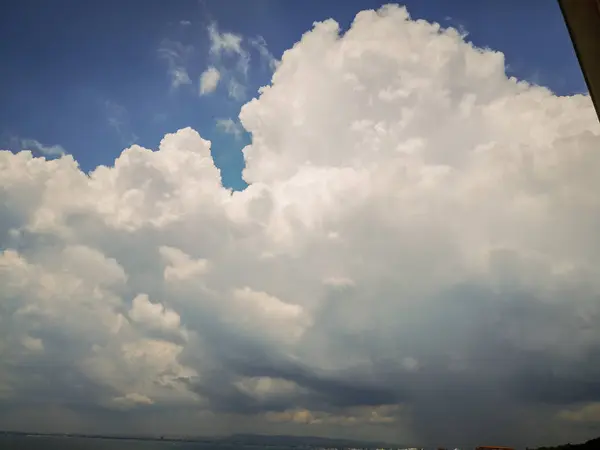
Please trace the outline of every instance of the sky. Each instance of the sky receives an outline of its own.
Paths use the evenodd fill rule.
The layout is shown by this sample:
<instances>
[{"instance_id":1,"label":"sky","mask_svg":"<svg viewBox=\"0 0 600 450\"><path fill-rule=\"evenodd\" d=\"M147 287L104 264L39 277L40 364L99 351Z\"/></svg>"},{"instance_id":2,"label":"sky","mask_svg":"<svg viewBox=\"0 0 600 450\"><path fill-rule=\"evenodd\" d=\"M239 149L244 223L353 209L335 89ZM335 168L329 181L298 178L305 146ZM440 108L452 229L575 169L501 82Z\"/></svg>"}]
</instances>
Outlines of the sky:
<instances>
[{"instance_id":1,"label":"sky","mask_svg":"<svg viewBox=\"0 0 600 450\"><path fill-rule=\"evenodd\" d=\"M40 431L159 434L275 433L385 440L410 445L470 446L484 442L528 446L581 441L600 435L600 268L598 183L600 128L557 5L548 1L414 1L391 5L370 1L79 1L38 2L4 1L0 22L0 149L0 337L0 429Z\"/></svg>"}]
</instances>

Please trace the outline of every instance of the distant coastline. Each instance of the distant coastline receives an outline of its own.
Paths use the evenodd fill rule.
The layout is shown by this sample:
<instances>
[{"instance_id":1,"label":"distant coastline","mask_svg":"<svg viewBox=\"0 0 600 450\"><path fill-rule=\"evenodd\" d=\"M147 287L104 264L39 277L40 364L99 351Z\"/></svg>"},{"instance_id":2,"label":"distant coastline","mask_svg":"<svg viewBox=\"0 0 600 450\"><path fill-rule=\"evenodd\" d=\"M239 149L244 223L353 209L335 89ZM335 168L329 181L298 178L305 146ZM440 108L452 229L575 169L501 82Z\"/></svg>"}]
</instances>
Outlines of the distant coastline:
<instances>
[{"instance_id":1,"label":"distant coastline","mask_svg":"<svg viewBox=\"0 0 600 450\"><path fill-rule=\"evenodd\" d=\"M372 442L352 440L306 436L285 436L269 435L237 434L225 437L160 436L104 434L72 433L54 433L17 431L6 430L0 432L0 437L4 436L62 438L85 439L120 440L158 442L178 442L204 444L215 446L228 447L236 445L242 445L248 447L264 447L313 448L318 447L329 448L383 449L407 448L393 444L381 442Z\"/></svg>"},{"instance_id":2,"label":"distant coastline","mask_svg":"<svg viewBox=\"0 0 600 450\"><path fill-rule=\"evenodd\" d=\"M240 434L222 437L206 436L170 436L166 435L160 436L72 433L53 433L0 430L0 437L32 437L85 439L152 442L205 444L214 447L232 448L241 446L246 447L304 449L313 449L317 448L325 450L335 449L372 450L378 449L383 450L418 448L422 449L422 447L409 446L379 442L308 436ZM565 444L554 446L532 447L526 447L527 450L600 450L600 437L578 444Z\"/></svg>"}]
</instances>

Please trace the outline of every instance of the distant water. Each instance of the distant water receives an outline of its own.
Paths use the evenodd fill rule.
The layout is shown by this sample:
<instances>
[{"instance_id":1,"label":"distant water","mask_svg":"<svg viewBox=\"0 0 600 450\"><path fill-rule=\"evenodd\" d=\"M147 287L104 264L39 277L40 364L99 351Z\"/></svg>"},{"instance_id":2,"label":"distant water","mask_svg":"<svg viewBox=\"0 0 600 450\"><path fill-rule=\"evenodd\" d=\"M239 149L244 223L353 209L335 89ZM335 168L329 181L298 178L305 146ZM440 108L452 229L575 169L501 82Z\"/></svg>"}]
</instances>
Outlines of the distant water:
<instances>
[{"instance_id":1,"label":"distant water","mask_svg":"<svg viewBox=\"0 0 600 450\"><path fill-rule=\"evenodd\" d=\"M204 443L161 442L157 441L116 440L106 439L80 438L50 437L20 436L0 436L0 449L3 450L214 450L235 450L234 447L224 446L214 446Z\"/></svg>"}]
</instances>

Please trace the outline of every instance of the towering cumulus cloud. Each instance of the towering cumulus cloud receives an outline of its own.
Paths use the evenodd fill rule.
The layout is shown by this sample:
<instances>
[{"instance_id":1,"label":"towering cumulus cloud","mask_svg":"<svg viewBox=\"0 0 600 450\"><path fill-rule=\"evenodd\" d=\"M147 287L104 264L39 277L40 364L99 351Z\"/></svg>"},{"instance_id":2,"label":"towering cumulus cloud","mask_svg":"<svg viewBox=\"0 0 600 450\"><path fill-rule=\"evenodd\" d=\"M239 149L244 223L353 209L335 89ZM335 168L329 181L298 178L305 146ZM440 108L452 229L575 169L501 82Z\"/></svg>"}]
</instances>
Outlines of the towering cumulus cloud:
<instances>
[{"instance_id":1,"label":"towering cumulus cloud","mask_svg":"<svg viewBox=\"0 0 600 450\"><path fill-rule=\"evenodd\" d=\"M189 127L165 136L156 152L132 145L109 167L99 167L87 176L69 155L50 161L25 153L0 152L0 419L7 427L42 427L45 422L62 429L186 432L266 432L344 435L429 444L522 443L586 438L600 427L600 176L600 132L589 96L556 97L551 91L506 77L503 54L472 47L457 31L410 18L404 8L388 7L358 14L351 28L342 36L335 21L320 22L283 56L270 85L241 109L240 121L253 138L245 150L247 190L233 193L223 188L207 142Z\"/></svg>"}]
</instances>

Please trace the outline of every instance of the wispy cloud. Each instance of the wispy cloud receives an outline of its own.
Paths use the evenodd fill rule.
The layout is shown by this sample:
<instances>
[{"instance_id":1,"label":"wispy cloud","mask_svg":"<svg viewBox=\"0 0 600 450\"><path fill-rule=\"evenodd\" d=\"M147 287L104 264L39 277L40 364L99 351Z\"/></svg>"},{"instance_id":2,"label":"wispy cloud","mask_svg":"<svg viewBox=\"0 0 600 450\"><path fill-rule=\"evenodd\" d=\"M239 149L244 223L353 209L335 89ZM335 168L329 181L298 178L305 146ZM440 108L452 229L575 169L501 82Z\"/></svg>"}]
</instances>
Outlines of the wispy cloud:
<instances>
[{"instance_id":1,"label":"wispy cloud","mask_svg":"<svg viewBox=\"0 0 600 450\"><path fill-rule=\"evenodd\" d=\"M205 95L211 93L215 91L217 87L221 77L219 70L212 66L210 66L201 74L200 79L200 86L199 90L201 95Z\"/></svg>"},{"instance_id":2,"label":"wispy cloud","mask_svg":"<svg viewBox=\"0 0 600 450\"><path fill-rule=\"evenodd\" d=\"M180 23L181 26L190 26L191 24L192 23L188 20L181 20Z\"/></svg>"},{"instance_id":3,"label":"wispy cloud","mask_svg":"<svg viewBox=\"0 0 600 450\"><path fill-rule=\"evenodd\" d=\"M179 42L168 39L164 39L158 49L159 57L167 62L169 75L171 79L171 86L174 90L183 85L191 84L191 80L188 73L187 67L188 61L194 50L193 46L187 46Z\"/></svg>"},{"instance_id":4,"label":"wispy cloud","mask_svg":"<svg viewBox=\"0 0 600 450\"><path fill-rule=\"evenodd\" d=\"M233 135L237 140L241 137L243 130L239 123L230 118L221 118L216 120L217 129L227 134Z\"/></svg>"},{"instance_id":5,"label":"wispy cloud","mask_svg":"<svg viewBox=\"0 0 600 450\"><path fill-rule=\"evenodd\" d=\"M131 129L129 115L126 109L121 105L111 100L106 100L104 104L106 111L108 123L117 133L123 145L131 145L137 141L138 137Z\"/></svg>"},{"instance_id":6,"label":"wispy cloud","mask_svg":"<svg viewBox=\"0 0 600 450\"><path fill-rule=\"evenodd\" d=\"M221 75L227 74L230 78L228 92L229 96L236 100L244 100L246 88L239 79L235 78L233 74L237 73L245 82L247 78L250 62L250 55L243 45L244 39L241 35L229 32L220 32L216 22L212 22L208 27L208 32L210 43L210 48L209 53L214 65L218 67Z\"/></svg>"},{"instance_id":7,"label":"wispy cloud","mask_svg":"<svg viewBox=\"0 0 600 450\"><path fill-rule=\"evenodd\" d=\"M246 96L246 87L233 77L229 82L228 89L228 93L229 97L238 101L243 100Z\"/></svg>"},{"instance_id":8,"label":"wispy cloud","mask_svg":"<svg viewBox=\"0 0 600 450\"><path fill-rule=\"evenodd\" d=\"M22 149L35 151L40 153L45 156L54 157L61 156L67 153L61 145L45 145L34 139L21 139L21 145Z\"/></svg>"},{"instance_id":9,"label":"wispy cloud","mask_svg":"<svg viewBox=\"0 0 600 450\"><path fill-rule=\"evenodd\" d=\"M247 85L252 51L256 51L261 61L272 71L276 69L279 62L269 50L265 39L261 35L253 38L248 38L236 33L220 30L217 22L212 20L207 27L209 42L209 65L201 76L200 83L200 95L212 92L217 89L219 83L227 85L227 94L231 98L240 102L246 98Z\"/></svg>"},{"instance_id":10,"label":"wispy cloud","mask_svg":"<svg viewBox=\"0 0 600 450\"><path fill-rule=\"evenodd\" d=\"M268 49L267 43L265 39L261 36L256 36L258 37L249 39L250 45L258 51L261 58L268 66L273 71L278 67L279 62Z\"/></svg>"},{"instance_id":11,"label":"wispy cloud","mask_svg":"<svg viewBox=\"0 0 600 450\"><path fill-rule=\"evenodd\" d=\"M210 52L213 55L219 58L223 56L233 56L236 60L237 69L246 75L248 71L250 59L250 54L242 47L243 37L240 35L229 32L219 32L217 24L214 21L208 28L209 38L211 43Z\"/></svg>"}]
</instances>

